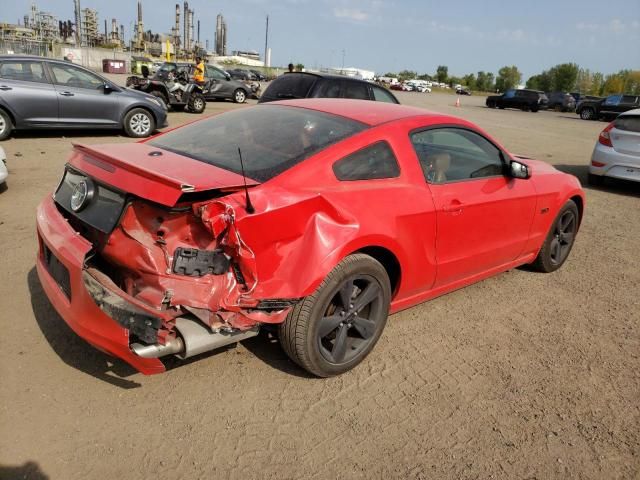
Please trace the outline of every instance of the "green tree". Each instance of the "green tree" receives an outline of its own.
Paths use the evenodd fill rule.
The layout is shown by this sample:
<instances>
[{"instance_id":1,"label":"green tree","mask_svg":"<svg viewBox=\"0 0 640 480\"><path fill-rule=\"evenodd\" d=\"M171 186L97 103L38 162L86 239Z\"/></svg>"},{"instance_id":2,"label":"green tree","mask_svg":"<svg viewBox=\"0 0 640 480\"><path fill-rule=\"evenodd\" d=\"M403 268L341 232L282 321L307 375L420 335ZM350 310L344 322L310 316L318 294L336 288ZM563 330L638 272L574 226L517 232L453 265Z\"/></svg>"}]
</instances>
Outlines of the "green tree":
<instances>
[{"instance_id":1,"label":"green tree","mask_svg":"<svg viewBox=\"0 0 640 480\"><path fill-rule=\"evenodd\" d=\"M545 91L549 91L552 90L553 80L552 76L549 71L543 71L541 74L535 75L529 78L526 83L526 87L530 89Z\"/></svg>"},{"instance_id":2,"label":"green tree","mask_svg":"<svg viewBox=\"0 0 640 480\"><path fill-rule=\"evenodd\" d=\"M496 80L496 88L502 92L509 89L517 87L521 83L522 75L516 66L504 66L499 70L497 79Z\"/></svg>"},{"instance_id":3,"label":"green tree","mask_svg":"<svg viewBox=\"0 0 640 480\"><path fill-rule=\"evenodd\" d=\"M596 96L602 95L602 91L604 84L604 75L600 72L595 72L592 77L592 85L590 90L588 93L592 95L598 95Z\"/></svg>"},{"instance_id":4,"label":"green tree","mask_svg":"<svg viewBox=\"0 0 640 480\"><path fill-rule=\"evenodd\" d=\"M475 75L472 73L465 75L462 80L464 85L473 90L477 90L477 83Z\"/></svg>"},{"instance_id":5,"label":"green tree","mask_svg":"<svg viewBox=\"0 0 640 480\"><path fill-rule=\"evenodd\" d=\"M578 92L585 93L590 92L593 84L593 77L589 69L584 69L580 68L578 72L575 88L576 88Z\"/></svg>"},{"instance_id":6,"label":"green tree","mask_svg":"<svg viewBox=\"0 0 640 480\"><path fill-rule=\"evenodd\" d=\"M488 72L486 77L486 81L485 86L486 90L484 91L493 91L495 90L495 86L494 75L492 72Z\"/></svg>"},{"instance_id":7,"label":"green tree","mask_svg":"<svg viewBox=\"0 0 640 480\"><path fill-rule=\"evenodd\" d=\"M552 80L551 89L555 91L569 92L575 88L577 78L579 71L578 65L574 63L567 63L561 64L555 66L550 69L549 74Z\"/></svg>"},{"instance_id":8,"label":"green tree","mask_svg":"<svg viewBox=\"0 0 640 480\"><path fill-rule=\"evenodd\" d=\"M432 81L433 79L433 77L431 75L427 74L422 74L417 77L419 80L423 80Z\"/></svg>"},{"instance_id":9,"label":"green tree","mask_svg":"<svg viewBox=\"0 0 640 480\"><path fill-rule=\"evenodd\" d=\"M298 63L295 66L295 70L298 71L302 72L303 71L305 67L304 64Z\"/></svg>"},{"instance_id":10,"label":"green tree","mask_svg":"<svg viewBox=\"0 0 640 480\"><path fill-rule=\"evenodd\" d=\"M493 91L493 74L489 72L488 74L483 71L478 71L476 81L476 86L477 90L482 91L488 92Z\"/></svg>"},{"instance_id":11,"label":"green tree","mask_svg":"<svg viewBox=\"0 0 640 480\"><path fill-rule=\"evenodd\" d=\"M448 79L448 67L443 65L441 65L437 67L436 78L439 83L446 83Z\"/></svg>"},{"instance_id":12,"label":"green tree","mask_svg":"<svg viewBox=\"0 0 640 480\"><path fill-rule=\"evenodd\" d=\"M413 71L405 70L402 71L398 73L398 78L400 81L404 81L417 78L417 72Z\"/></svg>"}]
</instances>

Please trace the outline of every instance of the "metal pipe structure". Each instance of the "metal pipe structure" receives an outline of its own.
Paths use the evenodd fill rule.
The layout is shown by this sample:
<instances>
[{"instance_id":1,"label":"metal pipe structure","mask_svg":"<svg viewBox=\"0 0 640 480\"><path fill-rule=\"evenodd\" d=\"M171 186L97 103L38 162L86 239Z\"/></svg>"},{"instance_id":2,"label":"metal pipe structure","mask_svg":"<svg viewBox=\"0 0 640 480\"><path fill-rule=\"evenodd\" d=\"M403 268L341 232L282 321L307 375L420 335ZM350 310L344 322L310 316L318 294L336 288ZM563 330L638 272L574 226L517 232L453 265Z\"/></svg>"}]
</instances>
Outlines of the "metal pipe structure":
<instances>
[{"instance_id":1,"label":"metal pipe structure","mask_svg":"<svg viewBox=\"0 0 640 480\"><path fill-rule=\"evenodd\" d=\"M175 327L180 335L164 344L146 345L135 343L131 345L132 351L143 358L157 358L174 354L184 359L256 336L259 332L259 326L246 331L213 332L200 322L188 318L180 317L175 320Z\"/></svg>"}]
</instances>

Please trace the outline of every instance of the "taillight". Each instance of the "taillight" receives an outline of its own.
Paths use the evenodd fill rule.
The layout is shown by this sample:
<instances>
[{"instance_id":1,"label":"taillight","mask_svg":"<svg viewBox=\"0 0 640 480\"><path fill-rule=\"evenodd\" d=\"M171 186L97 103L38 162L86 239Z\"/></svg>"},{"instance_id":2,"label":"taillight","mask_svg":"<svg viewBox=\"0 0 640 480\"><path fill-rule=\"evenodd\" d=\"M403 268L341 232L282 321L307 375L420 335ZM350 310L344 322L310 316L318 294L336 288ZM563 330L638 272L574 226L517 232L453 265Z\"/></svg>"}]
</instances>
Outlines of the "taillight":
<instances>
[{"instance_id":1,"label":"taillight","mask_svg":"<svg viewBox=\"0 0 640 480\"><path fill-rule=\"evenodd\" d=\"M600 144L610 147L613 147L610 137L610 130L614 127L614 123L612 122L600 133L599 138L598 140Z\"/></svg>"}]
</instances>

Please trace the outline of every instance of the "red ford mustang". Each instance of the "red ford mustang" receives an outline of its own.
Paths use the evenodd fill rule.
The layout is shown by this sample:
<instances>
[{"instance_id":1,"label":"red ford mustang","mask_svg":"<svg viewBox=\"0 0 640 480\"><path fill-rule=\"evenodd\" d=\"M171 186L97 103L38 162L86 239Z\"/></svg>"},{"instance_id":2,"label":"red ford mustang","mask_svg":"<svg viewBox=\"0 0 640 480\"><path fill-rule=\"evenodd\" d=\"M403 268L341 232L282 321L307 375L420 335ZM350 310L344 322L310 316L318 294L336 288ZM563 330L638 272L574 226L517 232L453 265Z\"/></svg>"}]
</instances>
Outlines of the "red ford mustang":
<instances>
[{"instance_id":1,"label":"red ford mustang","mask_svg":"<svg viewBox=\"0 0 640 480\"><path fill-rule=\"evenodd\" d=\"M122 359L147 375L165 370L160 358L169 354L185 358L256 335L261 326L277 326L283 350L298 364L319 377L345 372L362 361L375 345L392 313L522 264L550 273L560 267L569 255L583 214L585 199L578 180L540 161L512 155L478 127L464 120L404 106L353 100L314 99L271 103L211 117L137 144L90 146L76 145L57 190L39 205L37 223L40 246L37 269L45 291L58 312L76 333L98 348Z\"/></svg>"}]
</instances>

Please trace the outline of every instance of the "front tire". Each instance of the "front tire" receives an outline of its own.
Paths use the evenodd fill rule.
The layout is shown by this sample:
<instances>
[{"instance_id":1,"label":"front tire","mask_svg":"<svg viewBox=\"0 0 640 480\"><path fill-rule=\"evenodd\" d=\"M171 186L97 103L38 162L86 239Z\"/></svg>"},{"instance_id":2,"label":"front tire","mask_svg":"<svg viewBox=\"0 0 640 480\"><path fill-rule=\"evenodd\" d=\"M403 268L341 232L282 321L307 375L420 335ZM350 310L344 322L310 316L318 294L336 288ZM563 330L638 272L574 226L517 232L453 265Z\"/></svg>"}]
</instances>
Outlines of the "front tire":
<instances>
[{"instance_id":1,"label":"front tire","mask_svg":"<svg viewBox=\"0 0 640 480\"><path fill-rule=\"evenodd\" d=\"M347 257L334 268L312 295L305 298L298 303L279 327L280 342L284 350L293 361L309 372L319 377L327 377L344 373L359 364L375 346L386 324L391 297L391 286L386 270L378 261L367 255L361 254L354 254Z\"/></svg>"},{"instance_id":2,"label":"front tire","mask_svg":"<svg viewBox=\"0 0 640 480\"><path fill-rule=\"evenodd\" d=\"M550 229L546 239L532 266L535 270L546 273L552 272L560 268L566 260L573 246L577 232L579 223L579 214L578 209L574 201L568 200L560 210Z\"/></svg>"},{"instance_id":3,"label":"front tire","mask_svg":"<svg viewBox=\"0 0 640 480\"><path fill-rule=\"evenodd\" d=\"M247 98L246 92L242 89L239 88L235 90L233 95L233 99L235 103L244 103L246 100L246 96Z\"/></svg>"},{"instance_id":4,"label":"front tire","mask_svg":"<svg viewBox=\"0 0 640 480\"><path fill-rule=\"evenodd\" d=\"M0 141L7 139L10 135L13 129L13 124L10 117L4 110L0 109Z\"/></svg>"},{"instance_id":5,"label":"front tire","mask_svg":"<svg viewBox=\"0 0 640 480\"><path fill-rule=\"evenodd\" d=\"M581 110L580 114L580 118L584 120L593 120L595 117L595 112L592 108L586 107Z\"/></svg>"},{"instance_id":6,"label":"front tire","mask_svg":"<svg viewBox=\"0 0 640 480\"><path fill-rule=\"evenodd\" d=\"M125 116L124 123L124 130L129 137L138 138L142 138L150 136L155 131L155 121L152 114L147 110L140 108L134 108Z\"/></svg>"}]
</instances>

